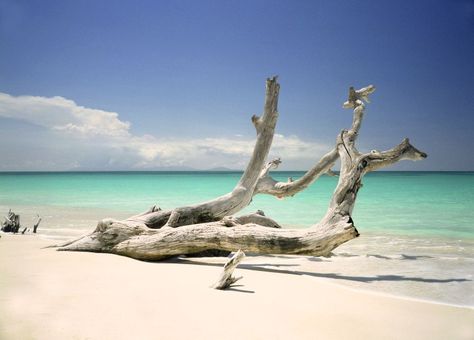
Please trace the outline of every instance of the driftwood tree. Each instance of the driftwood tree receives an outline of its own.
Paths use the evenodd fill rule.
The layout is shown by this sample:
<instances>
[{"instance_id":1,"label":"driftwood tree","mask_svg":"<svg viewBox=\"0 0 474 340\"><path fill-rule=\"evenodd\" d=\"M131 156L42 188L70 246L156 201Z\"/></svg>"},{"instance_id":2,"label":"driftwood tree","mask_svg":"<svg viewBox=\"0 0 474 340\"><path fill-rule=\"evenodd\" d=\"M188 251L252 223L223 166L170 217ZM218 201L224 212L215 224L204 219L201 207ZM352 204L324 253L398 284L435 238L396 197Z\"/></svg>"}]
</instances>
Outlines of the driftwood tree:
<instances>
[{"instance_id":1,"label":"driftwood tree","mask_svg":"<svg viewBox=\"0 0 474 340\"><path fill-rule=\"evenodd\" d=\"M390 165L404 159L417 160L425 158L426 154L413 147L406 139L389 151L362 153L358 151L355 144L361 125L368 96L376 89L371 85L356 91L350 87L348 100L343 107L353 109L353 121L350 129L341 131L336 138L335 147L321 158L317 163L300 178L294 181L278 182L271 177L270 170L278 167L280 159L265 163L272 143L278 115L277 104L280 86L274 76L266 81L266 95L263 115L251 117L257 133L255 146L249 162L240 180L230 193L200 204L164 211L155 206L143 213L121 221L110 219L100 220L94 232L60 246L57 250L103 252L117 254L143 260L159 260L178 255L200 253L211 250L228 251L239 250L261 254L302 254L318 256L326 256L339 245L360 235L351 216L363 176L367 173ZM279 224L261 212L237 217L233 215L248 205L256 194L269 194L280 198L294 195L307 187L323 174L332 173L331 168L340 157L341 163L339 180L326 214L320 222L306 229L281 229Z\"/></svg>"}]
</instances>

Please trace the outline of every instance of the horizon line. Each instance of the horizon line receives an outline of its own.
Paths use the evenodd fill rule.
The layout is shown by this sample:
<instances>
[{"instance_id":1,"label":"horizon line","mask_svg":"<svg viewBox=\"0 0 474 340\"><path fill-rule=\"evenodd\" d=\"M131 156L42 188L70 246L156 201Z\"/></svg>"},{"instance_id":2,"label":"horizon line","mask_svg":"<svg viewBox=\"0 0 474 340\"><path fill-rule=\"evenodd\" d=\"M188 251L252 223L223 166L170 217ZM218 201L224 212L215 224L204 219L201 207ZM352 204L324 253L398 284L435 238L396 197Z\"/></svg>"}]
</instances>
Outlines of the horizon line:
<instances>
[{"instance_id":1,"label":"horizon line","mask_svg":"<svg viewBox=\"0 0 474 340\"><path fill-rule=\"evenodd\" d=\"M0 174L23 173L194 173L198 172L227 173L243 173L245 170L235 170L231 169L227 170L214 170L210 169L206 170L196 169L194 170L0 170ZM474 170L379 170L372 173L383 172L453 172L474 172ZM274 170L270 172L273 173L298 172L307 172L310 170ZM339 170L334 170L334 172L339 173Z\"/></svg>"}]
</instances>

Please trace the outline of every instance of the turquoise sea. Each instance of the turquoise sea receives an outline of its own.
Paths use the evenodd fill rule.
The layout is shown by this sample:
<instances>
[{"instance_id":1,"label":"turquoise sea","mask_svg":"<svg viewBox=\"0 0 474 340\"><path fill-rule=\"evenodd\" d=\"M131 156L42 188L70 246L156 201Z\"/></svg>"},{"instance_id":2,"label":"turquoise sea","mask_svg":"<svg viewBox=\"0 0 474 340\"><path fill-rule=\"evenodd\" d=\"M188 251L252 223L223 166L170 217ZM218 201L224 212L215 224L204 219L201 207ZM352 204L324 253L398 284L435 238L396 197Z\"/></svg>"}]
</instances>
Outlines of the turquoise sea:
<instances>
[{"instance_id":1,"label":"turquoise sea","mask_svg":"<svg viewBox=\"0 0 474 340\"><path fill-rule=\"evenodd\" d=\"M133 214L146 210L149 206L156 204L164 209L201 202L229 192L241 176L240 172L65 172L29 173L0 173L0 206L47 206L102 209ZM375 172L367 175L364 179L364 187L360 190L354 213L354 219L361 232L392 233L404 235L436 236L454 238L474 238L474 172ZM258 195L246 210L251 211L260 209L287 227L302 228L307 227L318 221L324 213L337 181L336 177L323 176L309 188L293 197L279 200L271 196ZM303 172L276 172L272 175L277 179L284 181L289 177L298 178Z\"/></svg>"},{"instance_id":2,"label":"turquoise sea","mask_svg":"<svg viewBox=\"0 0 474 340\"><path fill-rule=\"evenodd\" d=\"M346 285L389 293L462 305L474 306L474 172L377 172L366 175L352 216L362 236L338 248L334 257L314 263L322 276ZM241 176L239 172L32 172L26 173L0 172L0 214L6 214L10 207L20 215L23 226L33 224L38 213L44 218L39 230L42 237L63 239L94 230L97 220L107 217L122 218L144 211L155 204L164 209L201 202L229 192ZM323 176L309 188L293 197L279 200L272 196L258 195L245 211L262 210L285 227L304 228L316 223L324 214L337 181L336 177ZM304 172L273 172L275 178L284 181L289 177L298 178Z\"/></svg>"}]
</instances>

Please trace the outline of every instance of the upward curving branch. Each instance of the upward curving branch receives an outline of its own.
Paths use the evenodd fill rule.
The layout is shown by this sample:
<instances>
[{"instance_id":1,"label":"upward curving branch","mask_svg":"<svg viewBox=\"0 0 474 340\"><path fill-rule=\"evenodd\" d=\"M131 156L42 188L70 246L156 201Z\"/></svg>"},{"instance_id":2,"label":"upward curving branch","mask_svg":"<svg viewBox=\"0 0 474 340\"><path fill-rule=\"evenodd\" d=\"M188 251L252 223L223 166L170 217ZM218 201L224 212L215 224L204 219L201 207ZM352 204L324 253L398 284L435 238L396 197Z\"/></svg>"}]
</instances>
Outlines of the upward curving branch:
<instances>
[{"instance_id":1,"label":"upward curving branch","mask_svg":"<svg viewBox=\"0 0 474 340\"><path fill-rule=\"evenodd\" d=\"M270 169L276 169L281 162L280 159L273 160L266 165L262 172L256 189L255 194L263 193L272 195L280 198L292 196L305 189L315 181L322 175L326 173L332 174L331 169L339 158L339 153L336 147L327 153L309 170L300 178L295 181L283 182L279 182L273 179L270 175ZM364 106L362 100L369 102L368 96L376 90L373 84L355 91L352 86L349 91L349 98L343 105L344 108L354 108L354 112L352 125L350 129L347 133L351 136L354 143L359 132L362 122L364 111Z\"/></svg>"},{"instance_id":2,"label":"upward curving branch","mask_svg":"<svg viewBox=\"0 0 474 340\"><path fill-rule=\"evenodd\" d=\"M355 146L365 109L364 101L368 101L368 95L376 89L372 85L357 91L350 89L349 98L344 107L353 108L353 120L350 130L344 130L337 136L336 147L322 158L302 179L284 185L270 179L268 174L271 168L277 166L279 161L264 164L272 139L277 117L277 98L279 86L274 78L267 81L267 94L264 114L262 118L254 117L253 121L257 130L257 139L256 146L248 167L234 190L229 194L203 204L185 208L180 208L166 214L154 207L147 212L123 221L106 220L100 221L94 232L77 240L65 244L58 250L106 252L122 255L144 260L158 260L177 255L199 253L209 250L233 251L237 249L260 254L302 254L318 256L328 256L334 248L360 235L352 220L352 211L363 176L369 172L392 164L402 159L417 160L425 158L426 154L413 147L407 139L389 151L361 154ZM328 171L337 158L341 158L341 169L338 183L331 200L326 214L320 222L307 229L274 229L279 227L278 223L258 213L239 217L223 217L228 213L233 213L250 202L252 196L257 193L268 193L283 196L300 191L306 187L320 175ZM157 219L161 218L167 226L176 227L156 229L150 228L150 215Z\"/></svg>"},{"instance_id":3,"label":"upward curving branch","mask_svg":"<svg viewBox=\"0 0 474 340\"><path fill-rule=\"evenodd\" d=\"M278 99L280 86L275 76L266 80L266 92L263 116L259 117L255 115L251 118L256 129L257 137L254 149L249 162L240 180L231 192L210 201L194 205L177 208L171 211L150 211L146 213L132 217L128 221L141 222L151 228L173 227L219 220L225 216L234 214L248 205L252 199L259 175L267 157L272 143L276 124L278 117Z\"/></svg>"}]
</instances>

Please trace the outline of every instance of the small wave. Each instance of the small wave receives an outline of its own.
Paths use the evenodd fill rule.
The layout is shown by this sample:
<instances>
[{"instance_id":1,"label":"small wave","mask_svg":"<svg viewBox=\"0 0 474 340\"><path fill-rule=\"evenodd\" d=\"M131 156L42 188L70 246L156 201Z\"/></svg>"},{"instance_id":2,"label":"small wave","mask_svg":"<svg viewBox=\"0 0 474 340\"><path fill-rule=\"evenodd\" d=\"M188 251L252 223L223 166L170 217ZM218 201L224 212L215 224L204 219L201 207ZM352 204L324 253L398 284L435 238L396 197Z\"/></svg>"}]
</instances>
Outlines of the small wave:
<instances>
[{"instance_id":1,"label":"small wave","mask_svg":"<svg viewBox=\"0 0 474 340\"><path fill-rule=\"evenodd\" d=\"M81 229L63 228L41 228L41 232L62 233L76 234L79 233L85 233L88 231L90 231L90 229Z\"/></svg>"}]
</instances>

